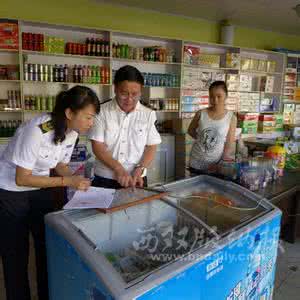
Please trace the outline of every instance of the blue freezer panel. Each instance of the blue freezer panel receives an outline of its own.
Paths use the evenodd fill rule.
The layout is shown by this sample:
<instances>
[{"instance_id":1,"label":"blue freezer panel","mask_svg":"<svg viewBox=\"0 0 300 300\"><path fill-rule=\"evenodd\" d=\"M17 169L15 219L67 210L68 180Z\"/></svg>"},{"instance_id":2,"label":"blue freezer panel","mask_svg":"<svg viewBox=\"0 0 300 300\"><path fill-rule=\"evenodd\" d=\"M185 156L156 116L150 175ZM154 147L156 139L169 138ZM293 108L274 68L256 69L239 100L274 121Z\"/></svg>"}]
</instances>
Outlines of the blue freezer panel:
<instances>
[{"instance_id":1,"label":"blue freezer panel","mask_svg":"<svg viewBox=\"0 0 300 300\"><path fill-rule=\"evenodd\" d=\"M195 300L258 300L256 299L268 300L272 299L272 292L274 284L275 274L275 268L280 228L280 223L281 215L278 216L254 229L249 228L249 232L242 235L238 240L230 241L230 236L228 237L228 245L190 268L137 298L139 300L180 300L184 299Z\"/></svg>"},{"instance_id":2,"label":"blue freezer panel","mask_svg":"<svg viewBox=\"0 0 300 300\"><path fill-rule=\"evenodd\" d=\"M99 281L97 277L79 256L75 249L64 239L59 235L50 227L46 226L47 257L48 261L49 294L49 299L52 300L114 300Z\"/></svg>"}]
</instances>

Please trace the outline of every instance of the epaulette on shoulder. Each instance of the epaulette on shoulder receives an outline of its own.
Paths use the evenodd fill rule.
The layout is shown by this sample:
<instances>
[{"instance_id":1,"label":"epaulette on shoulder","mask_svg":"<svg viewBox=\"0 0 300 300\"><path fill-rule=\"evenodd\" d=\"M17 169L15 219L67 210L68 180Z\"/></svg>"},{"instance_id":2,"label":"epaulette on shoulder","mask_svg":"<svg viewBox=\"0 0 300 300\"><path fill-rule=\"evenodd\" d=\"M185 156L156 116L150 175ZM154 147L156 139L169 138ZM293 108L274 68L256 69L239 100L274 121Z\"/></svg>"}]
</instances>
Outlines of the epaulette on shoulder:
<instances>
[{"instance_id":1,"label":"epaulette on shoulder","mask_svg":"<svg viewBox=\"0 0 300 300\"><path fill-rule=\"evenodd\" d=\"M43 134L48 132L54 130L53 124L52 124L51 120L48 121L40 124L39 127L41 130Z\"/></svg>"}]
</instances>

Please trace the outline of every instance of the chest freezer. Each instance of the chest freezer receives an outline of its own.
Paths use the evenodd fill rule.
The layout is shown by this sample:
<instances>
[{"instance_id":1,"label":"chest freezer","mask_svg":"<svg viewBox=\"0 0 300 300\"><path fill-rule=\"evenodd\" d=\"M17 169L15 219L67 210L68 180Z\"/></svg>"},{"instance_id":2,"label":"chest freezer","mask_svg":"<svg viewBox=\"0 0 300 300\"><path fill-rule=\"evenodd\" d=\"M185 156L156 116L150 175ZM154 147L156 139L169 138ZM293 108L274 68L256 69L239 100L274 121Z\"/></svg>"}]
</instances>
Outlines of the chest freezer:
<instances>
[{"instance_id":1,"label":"chest freezer","mask_svg":"<svg viewBox=\"0 0 300 300\"><path fill-rule=\"evenodd\" d=\"M77 300L81 299L98 300L102 299L175 300L191 299L204 300L255 300L268 300L272 299L280 225L281 212L266 200L238 185L208 176L201 175L193 178L178 181L156 188L169 194L165 197L108 214L103 214L96 210L73 210L56 212L46 216L46 234L50 300L68 299Z\"/></svg>"}]
</instances>

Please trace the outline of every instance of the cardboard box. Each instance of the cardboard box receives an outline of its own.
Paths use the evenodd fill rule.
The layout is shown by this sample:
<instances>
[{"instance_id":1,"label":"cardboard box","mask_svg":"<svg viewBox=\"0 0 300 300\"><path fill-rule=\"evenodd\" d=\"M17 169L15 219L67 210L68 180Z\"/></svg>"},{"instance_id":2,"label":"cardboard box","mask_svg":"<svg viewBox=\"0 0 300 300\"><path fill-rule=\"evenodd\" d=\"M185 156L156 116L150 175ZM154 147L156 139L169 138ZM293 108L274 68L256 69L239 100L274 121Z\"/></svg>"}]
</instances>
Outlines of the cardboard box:
<instances>
[{"instance_id":1,"label":"cardboard box","mask_svg":"<svg viewBox=\"0 0 300 300\"><path fill-rule=\"evenodd\" d=\"M203 54L203 53L199 55L199 64L203 66L213 67L215 68L219 68L220 66L220 55L210 54Z\"/></svg>"},{"instance_id":2,"label":"cardboard box","mask_svg":"<svg viewBox=\"0 0 300 300\"><path fill-rule=\"evenodd\" d=\"M238 53L226 53L226 59L225 66L228 68L234 68L238 69L240 66L240 54Z\"/></svg>"},{"instance_id":3,"label":"cardboard box","mask_svg":"<svg viewBox=\"0 0 300 300\"><path fill-rule=\"evenodd\" d=\"M246 91L250 92L252 89L252 80L251 76L247 75L240 75L240 83L239 90L242 91Z\"/></svg>"},{"instance_id":4,"label":"cardboard box","mask_svg":"<svg viewBox=\"0 0 300 300\"><path fill-rule=\"evenodd\" d=\"M19 47L18 25L16 22L12 22L4 21L5 22L0 22L0 49L18 49Z\"/></svg>"},{"instance_id":5,"label":"cardboard box","mask_svg":"<svg viewBox=\"0 0 300 300\"><path fill-rule=\"evenodd\" d=\"M267 72L273 73L276 72L276 67L277 65L275 61L267 61Z\"/></svg>"},{"instance_id":6,"label":"cardboard box","mask_svg":"<svg viewBox=\"0 0 300 300\"><path fill-rule=\"evenodd\" d=\"M250 70L251 60L252 59L246 58L241 58L241 70L244 71Z\"/></svg>"}]
</instances>

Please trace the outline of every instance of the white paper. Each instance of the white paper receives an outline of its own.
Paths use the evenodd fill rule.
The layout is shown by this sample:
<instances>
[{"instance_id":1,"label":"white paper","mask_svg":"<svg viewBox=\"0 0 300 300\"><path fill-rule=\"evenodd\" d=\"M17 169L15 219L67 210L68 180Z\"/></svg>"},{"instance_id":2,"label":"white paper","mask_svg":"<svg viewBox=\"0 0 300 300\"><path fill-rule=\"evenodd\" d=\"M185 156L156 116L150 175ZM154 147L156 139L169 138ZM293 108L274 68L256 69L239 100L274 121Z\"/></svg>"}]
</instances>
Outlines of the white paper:
<instances>
[{"instance_id":1,"label":"white paper","mask_svg":"<svg viewBox=\"0 0 300 300\"><path fill-rule=\"evenodd\" d=\"M116 189L108 189L96 187L90 187L86 192L82 191L76 191L73 197L64 207L64 209L74 209L95 208L108 208L111 204L113 200L115 193Z\"/></svg>"}]
</instances>

